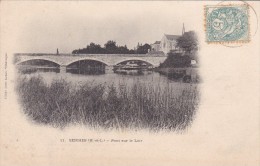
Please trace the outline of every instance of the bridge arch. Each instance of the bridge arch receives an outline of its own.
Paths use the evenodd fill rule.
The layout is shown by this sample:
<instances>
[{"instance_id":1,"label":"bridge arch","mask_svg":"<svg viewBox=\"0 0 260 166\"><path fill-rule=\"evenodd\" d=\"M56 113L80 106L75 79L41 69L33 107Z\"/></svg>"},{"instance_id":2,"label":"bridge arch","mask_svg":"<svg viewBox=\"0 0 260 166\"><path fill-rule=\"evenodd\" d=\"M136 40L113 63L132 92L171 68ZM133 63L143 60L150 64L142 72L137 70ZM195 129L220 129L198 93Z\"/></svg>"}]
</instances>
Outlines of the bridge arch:
<instances>
[{"instance_id":1,"label":"bridge arch","mask_svg":"<svg viewBox=\"0 0 260 166\"><path fill-rule=\"evenodd\" d=\"M115 65L119 64L123 62L130 61L139 61L147 63L155 67L158 66L158 65L153 62L146 59L136 58L131 58L122 60L116 62Z\"/></svg>"},{"instance_id":2,"label":"bridge arch","mask_svg":"<svg viewBox=\"0 0 260 166\"><path fill-rule=\"evenodd\" d=\"M33 61L37 60L35 61L39 60L51 62L57 64L59 66L63 65L59 62L53 59L45 58L31 58L29 59L24 59L16 63L16 65L20 65L25 62Z\"/></svg>"},{"instance_id":3,"label":"bridge arch","mask_svg":"<svg viewBox=\"0 0 260 166\"><path fill-rule=\"evenodd\" d=\"M110 65L110 64L100 59L96 58L95 58L85 57L87 58L82 58L73 60L67 63L65 66L68 66L76 62L83 61L95 61L100 62L108 66Z\"/></svg>"}]
</instances>

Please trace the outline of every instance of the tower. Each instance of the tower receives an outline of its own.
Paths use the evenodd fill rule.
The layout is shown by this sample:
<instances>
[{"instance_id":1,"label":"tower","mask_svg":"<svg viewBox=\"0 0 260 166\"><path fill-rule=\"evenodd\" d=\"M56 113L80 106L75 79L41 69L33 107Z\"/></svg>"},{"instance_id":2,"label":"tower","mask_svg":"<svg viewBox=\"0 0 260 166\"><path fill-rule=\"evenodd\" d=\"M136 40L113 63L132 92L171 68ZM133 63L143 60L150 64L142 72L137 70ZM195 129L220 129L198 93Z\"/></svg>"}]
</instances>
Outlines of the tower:
<instances>
[{"instance_id":1,"label":"tower","mask_svg":"<svg viewBox=\"0 0 260 166\"><path fill-rule=\"evenodd\" d=\"M183 22L182 34L182 36L185 32L185 27Z\"/></svg>"}]
</instances>

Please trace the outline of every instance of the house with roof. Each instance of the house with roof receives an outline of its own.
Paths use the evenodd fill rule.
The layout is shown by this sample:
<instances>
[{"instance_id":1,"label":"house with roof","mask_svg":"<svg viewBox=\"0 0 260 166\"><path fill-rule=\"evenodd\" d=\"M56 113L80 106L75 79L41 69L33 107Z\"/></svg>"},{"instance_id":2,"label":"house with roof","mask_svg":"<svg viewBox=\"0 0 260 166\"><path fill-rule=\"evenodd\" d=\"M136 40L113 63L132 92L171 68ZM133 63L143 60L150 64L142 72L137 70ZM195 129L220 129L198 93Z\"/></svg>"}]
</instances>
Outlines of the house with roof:
<instances>
[{"instance_id":1,"label":"house with roof","mask_svg":"<svg viewBox=\"0 0 260 166\"><path fill-rule=\"evenodd\" d=\"M156 51L157 52L161 50L161 49L160 45L161 41L156 41L155 43L151 44L151 51Z\"/></svg>"},{"instance_id":2,"label":"house with roof","mask_svg":"<svg viewBox=\"0 0 260 166\"><path fill-rule=\"evenodd\" d=\"M164 34L161 40L162 41L156 41L155 43L151 44L151 52L155 53L158 52L164 52L162 53L166 54L170 52L178 49L177 46L177 39L181 36L177 35L174 35Z\"/></svg>"},{"instance_id":3,"label":"house with roof","mask_svg":"<svg viewBox=\"0 0 260 166\"><path fill-rule=\"evenodd\" d=\"M174 50L175 50L179 49L177 47L177 39L181 36L177 35L173 35L165 34L164 35L161 40L160 45L160 51L162 51L166 54Z\"/></svg>"},{"instance_id":4,"label":"house with roof","mask_svg":"<svg viewBox=\"0 0 260 166\"><path fill-rule=\"evenodd\" d=\"M161 40L162 41L156 41L155 43L151 44L151 53L159 52L163 52L165 54L170 53L168 52L179 50L177 51L181 50L177 47L177 40L181 35L176 35L164 34ZM185 28L183 23L182 33L182 36L185 32Z\"/></svg>"}]
</instances>

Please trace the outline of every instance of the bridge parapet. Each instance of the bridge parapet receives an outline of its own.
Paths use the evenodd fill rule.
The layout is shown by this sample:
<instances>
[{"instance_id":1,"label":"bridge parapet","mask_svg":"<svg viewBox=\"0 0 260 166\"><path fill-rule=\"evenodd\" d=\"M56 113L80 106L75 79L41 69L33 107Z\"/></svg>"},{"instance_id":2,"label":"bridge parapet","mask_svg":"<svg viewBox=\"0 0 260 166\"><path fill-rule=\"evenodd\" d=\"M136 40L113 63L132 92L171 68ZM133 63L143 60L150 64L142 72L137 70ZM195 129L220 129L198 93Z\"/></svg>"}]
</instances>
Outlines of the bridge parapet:
<instances>
[{"instance_id":1,"label":"bridge parapet","mask_svg":"<svg viewBox=\"0 0 260 166\"><path fill-rule=\"evenodd\" d=\"M64 56L71 56L84 57L88 57L92 56L96 57L103 56L101 57L105 56L120 57L164 57L168 55L162 54L56 54L40 53L16 53L13 55L18 56L53 56L57 57Z\"/></svg>"},{"instance_id":2,"label":"bridge parapet","mask_svg":"<svg viewBox=\"0 0 260 166\"><path fill-rule=\"evenodd\" d=\"M18 53L16 54L15 55L15 64L17 65L23 62L31 60L45 60L53 62L61 66L67 66L71 64L72 63L83 60L92 60L101 62L109 66L117 65L119 63L126 61L133 60L137 60L146 62L156 67L161 63L168 57L164 56L158 56L146 54L58 54L60 55L52 54L40 54L28 53L30 54L22 53Z\"/></svg>"}]
</instances>

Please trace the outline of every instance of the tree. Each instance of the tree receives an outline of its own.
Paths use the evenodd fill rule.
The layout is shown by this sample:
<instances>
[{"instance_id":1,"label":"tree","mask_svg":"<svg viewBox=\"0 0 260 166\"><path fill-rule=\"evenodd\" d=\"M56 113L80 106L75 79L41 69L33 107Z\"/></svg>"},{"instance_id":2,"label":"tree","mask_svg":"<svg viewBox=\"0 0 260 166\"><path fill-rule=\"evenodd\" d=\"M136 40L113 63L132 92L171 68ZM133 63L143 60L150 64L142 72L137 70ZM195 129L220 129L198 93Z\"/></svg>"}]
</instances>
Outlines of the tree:
<instances>
[{"instance_id":1,"label":"tree","mask_svg":"<svg viewBox=\"0 0 260 166\"><path fill-rule=\"evenodd\" d=\"M151 46L150 45L146 43L146 44L143 45L143 49L144 53L148 53L148 50L151 50Z\"/></svg>"},{"instance_id":2,"label":"tree","mask_svg":"<svg viewBox=\"0 0 260 166\"><path fill-rule=\"evenodd\" d=\"M98 44L96 44L92 42L88 45L86 46L88 47L81 49L75 50L74 49L72 53L75 54L90 54L88 53L95 54L100 54L105 53L104 49Z\"/></svg>"},{"instance_id":3,"label":"tree","mask_svg":"<svg viewBox=\"0 0 260 166\"><path fill-rule=\"evenodd\" d=\"M151 49L151 46L148 44L147 43L143 45L138 43L137 48L137 53L140 54L144 54L148 53L148 50Z\"/></svg>"},{"instance_id":4,"label":"tree","mask_svg":"<svg viewBox=\"0 0 260 166\"><path fill-rule=\"evenodd\" d=\"M189 67L190 65L191 57L190 59L189 55L183 55L180 53L168 53L168 56L166 60L161 64L160 65L161 68L168 68L168 67L172 68L185 67Z\"/></svg>"},{"instance_id":5,"label":"tree","mask_svg":"<svg viewBox=\"0 0 260 166\"><path fill-rule=\"evenodd\" d=\"M92 53L97 54L104 53L104 49L98 44L96 44L92 42L93 43L89 43L91 44L87 46L85 54L86 53Z\"/></svg>"},{"instance_id":6,"label":"tree","mask_svg":"<svg viewBox=\"0 0 260 166\"><path fill-rule=\"evenodd\" d=\"M118 48L115 41L110 40L104 45L107 53L109 54L110 53L111 54L116 53Z\"/></svg>"},{"instance_id":7,"label":"tree","mask_svg":"<svg viewBox=\"0 0 260 166\"><path fill-rule=\"evenodd\" d=\"M198 41L196 33L193 31L188 31L190 32L185 32L182 36L177 39L177 46L183 49L187 52L190 52L194 50L198 50Z\"/></svg>"},{"instance_id":8,"label":"tree","mask_svg":"<svg viewBox=\"0 0 260 166\"><path fill-rule=\"evenodd\" d=\"M148 53L148 50L151 49L150 45L148 44L143 45L139 43L138 42L137 49L133 49L129 50L126 45L122 46L118 46L115 41L111 40L110 40L106 43L105 42L104 47L102 47L98 44L96 44L92 42L88 45L87 44L86 48L73 50L72 53L75 54L144 54Z\"/></svg>"},{"instance_id":9,"label":"tree","mask_svg":"<svg viewBox=\"0 0 260 166\"><path fill-rule=\"evenodd\" d=\"M117 53L124 54L128 54L129 53L129 49L125 46L127 45L123 46L119 46L117 49Z\"/></svg>"}]
</instances>

